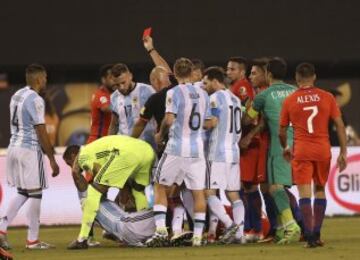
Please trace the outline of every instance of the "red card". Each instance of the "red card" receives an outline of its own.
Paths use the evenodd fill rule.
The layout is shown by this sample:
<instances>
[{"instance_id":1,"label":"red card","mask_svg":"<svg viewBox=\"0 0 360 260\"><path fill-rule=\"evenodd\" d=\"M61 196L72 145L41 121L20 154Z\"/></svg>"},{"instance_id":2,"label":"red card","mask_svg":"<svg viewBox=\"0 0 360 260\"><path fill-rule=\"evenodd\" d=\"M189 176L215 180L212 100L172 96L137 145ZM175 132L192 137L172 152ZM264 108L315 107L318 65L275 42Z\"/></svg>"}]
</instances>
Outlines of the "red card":
<instances>
[{"instance_id":1,"label":"red card","mask_svg":"<svg viewBox=\"0 0 360 260\"><path fill-rule=\"evenodd\" d=\"M143 38L150 36L151 36L152 29L153 28L149 27L145 29L143 33Z\"/></svg>"}]
</instances>

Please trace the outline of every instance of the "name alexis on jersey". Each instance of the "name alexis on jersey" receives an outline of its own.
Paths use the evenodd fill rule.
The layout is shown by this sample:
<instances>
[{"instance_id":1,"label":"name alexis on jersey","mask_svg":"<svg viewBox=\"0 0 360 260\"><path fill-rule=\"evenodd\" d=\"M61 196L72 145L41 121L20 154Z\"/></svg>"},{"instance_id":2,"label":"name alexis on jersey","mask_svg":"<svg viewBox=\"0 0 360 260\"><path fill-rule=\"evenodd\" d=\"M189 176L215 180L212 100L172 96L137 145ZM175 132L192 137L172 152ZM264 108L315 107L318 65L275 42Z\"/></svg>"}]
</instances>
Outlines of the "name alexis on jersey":
<instances>
[{"instance_id":1,"label":"name alexis on jersey","mask_svg":"<svg viewBox=\"0 0 360 260\"><path fill-rule=\"evenodd\" d=\"M305 95L297 97L297 103L301 103L301 104L303 103L316 102L320 101L320 98L318 94L314 94L312 95Z\"/></svg>"}]
</instances>

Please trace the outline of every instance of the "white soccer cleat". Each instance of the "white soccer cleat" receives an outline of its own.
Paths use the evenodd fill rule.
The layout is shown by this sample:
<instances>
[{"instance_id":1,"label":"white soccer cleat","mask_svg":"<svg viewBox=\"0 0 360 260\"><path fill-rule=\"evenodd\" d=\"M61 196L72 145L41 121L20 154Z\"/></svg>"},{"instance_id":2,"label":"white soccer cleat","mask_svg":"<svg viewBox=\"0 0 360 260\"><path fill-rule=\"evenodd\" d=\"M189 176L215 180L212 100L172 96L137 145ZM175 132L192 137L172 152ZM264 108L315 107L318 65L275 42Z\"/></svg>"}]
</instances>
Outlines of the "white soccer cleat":
<instances>
[{"instance_id":1,"label":"white soccer cleat","mask_svg":"<svg viewBox=\"0 0 360 260\"><path fill-rule=\"evenodd\" d=\"M170 241L170 245L173 246L188 246L190 240L190 243L193 235L193 233L189 231L185 231L183 232L178 234L174 234L171 238Z\"/></svg>"},{"instance_id":2,"label":"white soccer cleat","mask_svg":"<svg viewBox=\"0 0 360 260\"><path fill-rule=\"evenodd\" d=\"M192 241L192 246L194 247L198 247L202 246L202 236L193 236Z\"/></svg>"},{"instance_id":3,"label":"white soccer cleat","mask_svg":"<svg viewBox=\"0 0 360 260\"><path fill-rule=\"evenodd\" d=\"M156 231L152 237L148 239L145 243L147 247L159 247L168 246L168 233L166 229L162 229L160 230L156 230Z\"/></svg>"},{"instance_id":4,"label":"white soccer cleat","mask_svg":"<svg viewBox=\"0 0 360 260\"><path fill-rule=\"evenodd\" d=\"M226 229L223 235L219 238L219 242L223 244L228 244L232 242L234 240L235 236L236 233L239 228L239 226L235 224L232 225Z\"/></svg>"},{"instance_id":5,"label":"white soccer cleat","mask_svg":"<svg viewBox=\"0 0 360 260\"><path fill-rule=\"evenodd\" d=\"M55 248L55 246L41 241L35 241L33 242L28 242L26 245L26 249L37 250L45 250Z\"/></svg>"},{"instance_id":6,"label":"white soccer cleat","mask_svg":"<svg viewBox=\"0 0 360 260\"><path fill-rule=\"evenodd\" d=\"M102 244L100 242L95 240L94 237L89 237L87 241L88 246L91 247L98 247Z\"/></svg>"}]
</instances>

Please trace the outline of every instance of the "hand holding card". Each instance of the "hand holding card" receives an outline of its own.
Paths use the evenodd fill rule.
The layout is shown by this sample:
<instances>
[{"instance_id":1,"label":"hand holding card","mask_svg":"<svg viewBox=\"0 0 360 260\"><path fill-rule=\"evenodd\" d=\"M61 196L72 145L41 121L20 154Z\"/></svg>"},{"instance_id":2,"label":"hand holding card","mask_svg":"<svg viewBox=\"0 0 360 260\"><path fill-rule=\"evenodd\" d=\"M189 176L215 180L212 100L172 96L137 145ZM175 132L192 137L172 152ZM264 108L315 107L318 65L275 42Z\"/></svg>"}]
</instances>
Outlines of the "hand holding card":
<instances>
[{"instance_id":1,"label":"hand holding card","mask_svg":"<svg viewBox=\"0 0 360 260\"><path fill-rule=\"evenodd\" d=\"M143 33L143 39L147 37L151 36L152 28L153 27L149 27L145 29Z\"/></svg>"}]
</instances>

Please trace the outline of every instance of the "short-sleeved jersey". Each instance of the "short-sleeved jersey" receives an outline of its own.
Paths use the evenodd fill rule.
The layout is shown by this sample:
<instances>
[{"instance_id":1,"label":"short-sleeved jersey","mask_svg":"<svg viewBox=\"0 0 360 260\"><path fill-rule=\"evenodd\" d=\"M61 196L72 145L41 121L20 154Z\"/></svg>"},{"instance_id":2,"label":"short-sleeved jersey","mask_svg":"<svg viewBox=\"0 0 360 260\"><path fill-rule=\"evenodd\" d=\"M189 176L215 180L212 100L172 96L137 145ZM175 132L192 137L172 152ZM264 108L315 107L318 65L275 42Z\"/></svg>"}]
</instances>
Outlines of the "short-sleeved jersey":
<instances>
[{"instance_id":1,"label":"short-sleeved jersey","mask_svg":"<svg viewBox=\"0 0 360 260\"><path fill-rule=\"evenodd\" d=\"M251 108L249 109L248 114L252 117L253 112L251 111L256 111L257 113L262 112L265 120L269 128L270 134L270 144L269 155L282 155L282 147L281 147L278 135L279 131L279 124L280 114L283 102L286 97L293 93L296 89L294 86L282 82L273 84L268 88L257 95L254 100ZM289 127L288 132L288 143L291 147L293 138L293 131L292 127Z\"/></svg>"},{"instance_id":2,"label":"short-sleeved jersey","mask_svg":"<svg viewBox=\"0 0 360 260\"><path fill-rule=\"evenodd\" d=\"M328 126L330 120L341 116L341 113L336 103L335 99L330 93L315 87L308 87L306 88L301 88L285 99L282 110L280 124L282 126L287 126L291 123L294 129L294 159L301 160L323 161L331 159L331 148L329 140Z\"/></svg>"},{"instance_id":3,"label":"short-sleeved jersey","mask_svg":"<svg viewBox=\"0 0 360 260\"><path fill-rule=\"evenodd\" d=\"M10 124L11 132L10 147L22 147L31 149L35 150L40 148L40 146L36 132L34 126L42 124L45 124L45 104L43 98L39 96L37 92L36 92L28 86L27 86L17 91L11 98L10 105Z\"/></svg>"},{"instance_id":4,"label":"short-sleeved jersey","mask_svg":"<svg viewBox=\"0 0 360 260\"><path fill-rule=\"evenodd\" d=\"M228 90L218 90L210 96L210 105L212 112L212 114L218 118L218 124L211 132L209 148L209 154L208 159L211 161L234 163L239 162L239 157L240 155L238 143L241 136L241 103L239 99Z\"/></svg>"},{"instance_id":5,"label":"short-sleeved jersey","mask_svg":"<svg viewBox=\"0 0 360 260\"><path fill-rule=\"evenodd\" d=\"M133 138L128 136L120 135L110 135L98 139L88 144L81 147L78 158L78 162L80 167L85 170L89 170L93 169L94 163L98 164L102 167L111 160L111 156L120 156L123 162L129 164L135 164L140 163L143 157L139 151L144 151L143 146L150 146L147 143L139 139Z\"/></svg>"},{"instance_id":6,"label":"short-sleeved jersey","mask_svg":"<svg viewBox=\"0 0 360 260\"><path fill-rule=\"evenodd\" d=\"M255 92L254 89L248 79L244 78L244 79L239 80L232 84L231 89L230 87L231 92L241 100L241 102L246 102L248 99L253 100L255 96Z\"/></svg>"},{"instance_id":7,"label":"short-sleeved jersey","mask_svg":"<svg viewBox=\"0 0 360 260\"><path fill-rule=\"evenodd\" d=\"M91 103L91 121L90 134L87 143L89 143L103 136L107 135L111 119L111 112L103 112L101 109L105 108L110 106L110 93L108 89L104 86L100 86L95 92L92 96Z\"/></svg>"},{"instance_id":8,"label":"short-sleeved jersey","mask_svg":"<svg viewBox=\"0 0 360 260\"><path fill-rule=\"evenodd\" d=\"M150 96L150 97L146 102L143 108L141 109L140 114L140 118L146 121L150 121L153 117L156 121L157 123L157 129L159 130L162 121L165 115L165 107L166 97L168 90L169 90L174 86L170 86L170 87L165 88L154 94Z\"/></svg>"},{"instance_id":9,"label":"short-sleeved jersey","mask_svg":"<svg viewBox=\"0 0 360 260\"><path fill-rule=\"evenodd\" d=\"M113 112L118 116L119 120L119 127L118 134L127 135L131 135L134 125L140 116L140 112L145 103L148 99L155 91L151 85L140 83L136 83L134 89L127 95L122 95L119 91L115 91L111 96L111 107ZM140 138L150 143L154 143L153 136L154 138L155 124L148 124L142 134Z\"/></svg>"},{"instance_id":10,"label":"short-sleeved jersey","mask_svg":"<svg viewBox=\"0 0 360 260\"><path fill-rule=\"evenodd\" d=\"M193 84L190 83L186 84L181 84L173 88L167 92L166 105L166 113L170 113L175 114L176 118L169 131L169 140L166 146L165 153L177 156L196 158L204 158L204 146L203 141L204 129L203 131L204 120L212 118L211 117L208 94L200 88L196 87Z\"/></svg>"}]
</instances>

